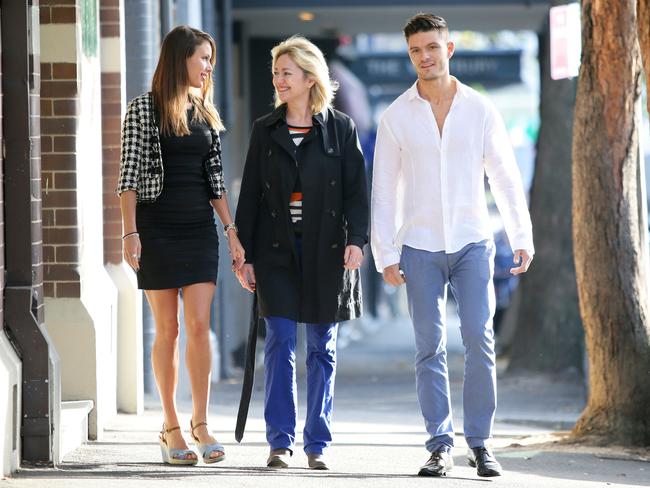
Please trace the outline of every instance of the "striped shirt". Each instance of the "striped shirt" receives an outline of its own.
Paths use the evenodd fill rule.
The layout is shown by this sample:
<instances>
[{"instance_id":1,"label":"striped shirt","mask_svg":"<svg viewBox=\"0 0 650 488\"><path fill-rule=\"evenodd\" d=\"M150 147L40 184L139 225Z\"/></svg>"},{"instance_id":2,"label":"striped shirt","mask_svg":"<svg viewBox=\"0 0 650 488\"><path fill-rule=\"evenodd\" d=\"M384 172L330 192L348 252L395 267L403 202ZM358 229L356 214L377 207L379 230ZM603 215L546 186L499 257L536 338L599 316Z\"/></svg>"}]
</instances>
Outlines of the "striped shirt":
<instances>
[{"instance_id":1,"label":"striped shirt","mask_svg":"<svg viewBox=\"0 0 650 488\"><path fill-rule=\"evenodd\" d=\"M302 214L302 209L303 197L301 187L300 177L298 176L296 179L295 185L290 197L290 202L289 206L292 223L294 224L294 228L296 232L301 232ZM306 135L311 131L311 127L301 127L288 125L289 133L295 145L298 147Z\"/></svg>"}]
</instances>

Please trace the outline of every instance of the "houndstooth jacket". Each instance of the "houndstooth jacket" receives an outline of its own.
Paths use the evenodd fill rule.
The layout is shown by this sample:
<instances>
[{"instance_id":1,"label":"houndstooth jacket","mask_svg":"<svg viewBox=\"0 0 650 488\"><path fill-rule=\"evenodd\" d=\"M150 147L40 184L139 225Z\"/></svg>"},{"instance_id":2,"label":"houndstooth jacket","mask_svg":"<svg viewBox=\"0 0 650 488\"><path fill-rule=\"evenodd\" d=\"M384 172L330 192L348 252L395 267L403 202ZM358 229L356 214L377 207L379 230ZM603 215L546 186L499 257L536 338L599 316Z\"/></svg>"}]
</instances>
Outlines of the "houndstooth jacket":
<instances>
[{"instance_id":1,"label":"houndstooth jacket","mask_svg":"<svg viewBox=\"0 0 650 488\"><path fill-rule=\"evenodd\" d=\"M154 116L153 99L150 91L133 99L128 105L122 129L120 172L117 190L118 195L128 190L135 190L138 202L154 202L162 192L164 176L164 170L160 146L160 133ZM221 148L219 134L215 129L209 128L212 135L212 145L204 161L204 168L211 192L211 198L220 199L226 192L221 161Z\"/></svg>"}]
</instances>

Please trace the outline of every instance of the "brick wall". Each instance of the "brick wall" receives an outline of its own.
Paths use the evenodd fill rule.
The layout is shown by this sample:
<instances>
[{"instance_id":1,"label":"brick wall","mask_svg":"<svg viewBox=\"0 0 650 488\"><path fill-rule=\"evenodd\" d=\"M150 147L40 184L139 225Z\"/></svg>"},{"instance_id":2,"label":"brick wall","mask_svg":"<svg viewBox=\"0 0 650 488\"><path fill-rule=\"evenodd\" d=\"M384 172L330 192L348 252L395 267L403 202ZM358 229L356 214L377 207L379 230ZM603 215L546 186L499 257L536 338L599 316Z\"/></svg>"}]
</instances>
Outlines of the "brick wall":
<instances>
[{"instance_id":1,"label":"brick wall","mask_svg":"<svg viewBox=\"0 0 650 488\"><path fill-rule=\"evenodd\" d=\"M119 171L120 149L120 135L122 118L123 96L123 77L121 60L122 56L119 48L120 30L120 0L100 0L100 29L104 51L101 56L105 59L110 57L110 62L103 63L102 76L102 122L103 190L104 242L104 263L120 264L122 258L122 232L119 199L115 193Z\"/></svg>"},{"instance_id":2,"label":"brick wall","mask_svg":"<svg viewBox=\"0 0 650 488\"><path fill-rule=\"evenodd\" d=\"M29 111L30 123L30 140L32 148L30 161L31 169L31 184L32 190L31 195L32 259L32 284L33 288L32 301L32 313L40 325L44 320L44 283L43 232L42 212L43 196L39 190L42 180L41 134L40 125L40 74L39 65L40 59L38 51L30 55L31 61L30 65L34 67L32 75L34 80L33 87L30 91Z\"/></svg>"},{"instance_id":3,"label":"brick wall","mask_svg":"<svg viewBox=\"0 0 650 488\"><path fill-rule=\"evenodd\" d=\"M76 179L76 133L79 98L77 63L53 62L41 64L41 137L42 171L41 185L43 202L42 214L43 226L44 295L48 297L80 297L80 282L77 270L79 262ZM40 0L40 24L74 24L77 16L77 7L74 0Z\"/></svg>"}]
</instances>

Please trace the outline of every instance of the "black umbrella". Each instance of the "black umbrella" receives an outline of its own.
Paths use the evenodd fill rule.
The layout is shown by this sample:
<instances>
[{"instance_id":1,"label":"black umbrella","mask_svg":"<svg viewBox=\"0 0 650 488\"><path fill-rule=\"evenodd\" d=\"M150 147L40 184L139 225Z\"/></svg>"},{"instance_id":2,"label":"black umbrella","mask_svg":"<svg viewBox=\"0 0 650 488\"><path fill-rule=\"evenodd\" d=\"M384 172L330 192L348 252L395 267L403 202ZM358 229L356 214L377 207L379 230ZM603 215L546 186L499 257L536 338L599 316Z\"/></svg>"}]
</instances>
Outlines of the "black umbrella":
<instances>
[{"instance_id":1,"label":"black umbrella","mask_svg":"<svg viewBox=\"0 0 650 488\"><path fill-rule=\"evenodd\" d=\"M245 356L245 365L241 396L240 401L236 424L235 436L236 442L241 442L244 433L252 392L254 382L255 366L256 346L260 320L258 312L257 301L257 295L255 292L251 313L248 339Z\"/></svg>"}]
</instances>

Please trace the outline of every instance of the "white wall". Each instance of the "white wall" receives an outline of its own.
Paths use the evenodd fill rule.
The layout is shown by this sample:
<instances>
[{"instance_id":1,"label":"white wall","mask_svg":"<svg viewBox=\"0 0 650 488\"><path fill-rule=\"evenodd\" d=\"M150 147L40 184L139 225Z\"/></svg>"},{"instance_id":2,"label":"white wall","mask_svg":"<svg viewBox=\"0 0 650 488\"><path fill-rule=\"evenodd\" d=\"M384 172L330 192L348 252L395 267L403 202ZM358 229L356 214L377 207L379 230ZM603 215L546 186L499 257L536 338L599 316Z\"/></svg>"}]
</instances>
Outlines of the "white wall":
<instances>
[{"instance_id":1,"label":"white wall","mask_svg":"<svg viewBox=\"0 0 650 488\"><path fill-rule=\"evenodd\" d=\"M117 315L117 407L119 411L126 413L139 414L144 411L143 346L142 313L142 306L143 294L138 290L135 274L123 263L119 265L110 264L106 266L107 271L118 290Z\"/></svg>"},{"instance_id":2,"label":"white wall","mask_svg":"<svg viewBox=\"0 0 650 488\"><path fill-rule=\"evenodd\" d=\"M41 30L41 61L46 62L70 62L77 63L79 110L76 126L76 177L78 240L79 254L80 298L45 298L45 327L52 339L60 357L61 371L61 400L92 400L95 406L89 417L89 435L91 439L100 438L105 422L116 414L117 334L117 290L103 266L103 225L101 107L101 67L98 53L85 55L82 48L82 24L45 25ZM69 39L63 44L60 39Z\"/></svg>"},{"instance_id":3,"label":"white wall","mask_svg":"<svg viewBox=\"0 0 650 488\"><path fill-rule=\"evenodd\" d=\"M8 475L17 469L20 463L20 436L21 384L22 380L21 363L3 332L0 330L0 469L0 475Z\"/></svg>"}]
</instances>

